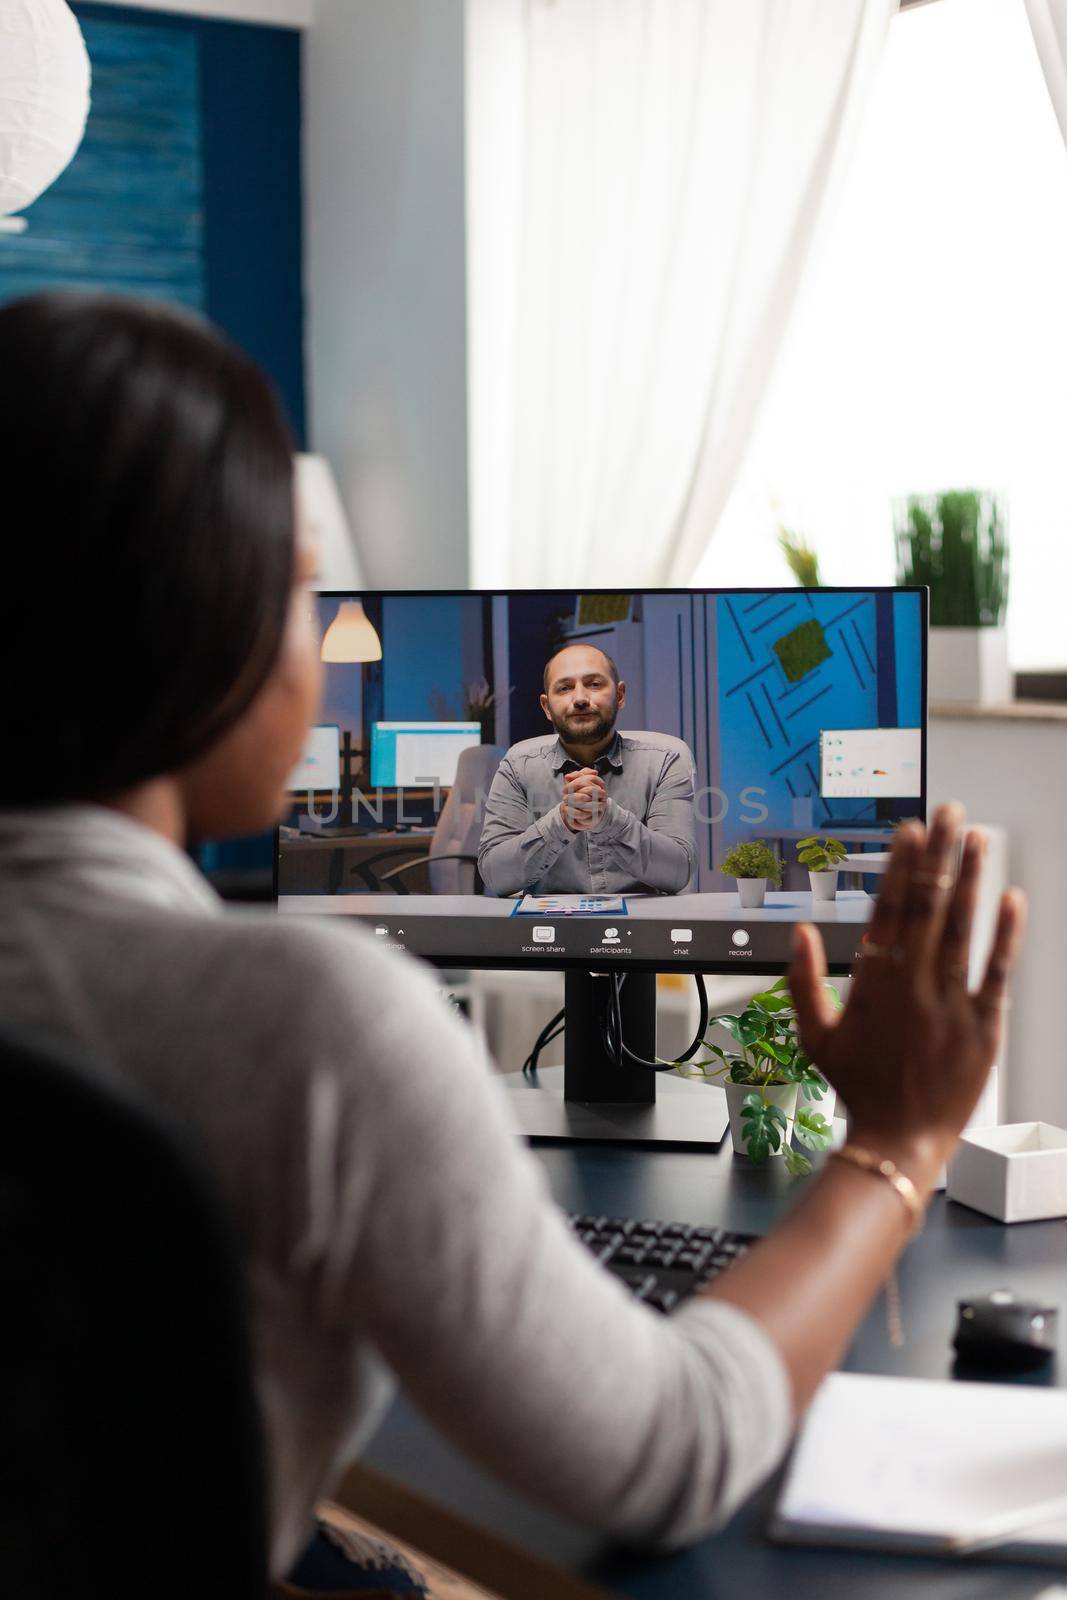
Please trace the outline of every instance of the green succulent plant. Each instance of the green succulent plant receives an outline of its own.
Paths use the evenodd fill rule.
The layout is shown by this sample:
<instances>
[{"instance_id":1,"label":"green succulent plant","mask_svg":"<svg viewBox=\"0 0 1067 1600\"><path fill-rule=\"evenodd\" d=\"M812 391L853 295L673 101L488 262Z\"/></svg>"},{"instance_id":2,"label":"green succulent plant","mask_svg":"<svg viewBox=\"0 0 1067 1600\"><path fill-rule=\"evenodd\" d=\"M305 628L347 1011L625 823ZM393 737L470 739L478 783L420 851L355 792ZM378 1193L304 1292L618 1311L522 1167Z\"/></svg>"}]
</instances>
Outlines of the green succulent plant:
<instances>
[{"instance_id":1,"label":"green succulent plant","mask_svg":"<svg viewBox=\"0 0 1067 1600\"><path fill-rule=\"evenodd\" d=\"M784 863L782 859L765 841L757 839L736 844L728 851L719 867L721 873L739 879L766 879L774 883L776 887L781 885Z\"/></svg>"},{"instance_id":2,"label":"green succulent plant","mask_svg":"<svg viewBox=\"0 0 1067 1600\"><path fill-rule=\"evenodd\" d=\"M1003 507L995 494L974 488L906 498L894 508L898 583L929 586L931 626L964 627L998 626L1003 622L1008 598L1008 548Z\"/></svg>"}]
</instances>

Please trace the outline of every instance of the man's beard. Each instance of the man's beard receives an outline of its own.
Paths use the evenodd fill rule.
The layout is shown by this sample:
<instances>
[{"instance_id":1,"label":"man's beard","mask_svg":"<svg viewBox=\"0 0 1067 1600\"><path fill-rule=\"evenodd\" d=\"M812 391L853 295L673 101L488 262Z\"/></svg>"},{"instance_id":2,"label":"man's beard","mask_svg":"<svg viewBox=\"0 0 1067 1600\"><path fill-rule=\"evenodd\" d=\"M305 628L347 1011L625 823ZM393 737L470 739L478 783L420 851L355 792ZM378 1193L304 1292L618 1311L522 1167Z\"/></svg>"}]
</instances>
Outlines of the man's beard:
<instances>
[{"instance_id":1,"label":"man's beard","mask_svg":"<svg viewBox=\"0 0 1067 1600\"><path fill-rule=\"evenodd\" d=\"M614 730L618 714L618 708L615 704L608 715L585 715L575 722L572 713L559 718L553 715L551 720L558 736L566 743L582 746L596 745L606 739Z\"/></svg>"}]
</instances>

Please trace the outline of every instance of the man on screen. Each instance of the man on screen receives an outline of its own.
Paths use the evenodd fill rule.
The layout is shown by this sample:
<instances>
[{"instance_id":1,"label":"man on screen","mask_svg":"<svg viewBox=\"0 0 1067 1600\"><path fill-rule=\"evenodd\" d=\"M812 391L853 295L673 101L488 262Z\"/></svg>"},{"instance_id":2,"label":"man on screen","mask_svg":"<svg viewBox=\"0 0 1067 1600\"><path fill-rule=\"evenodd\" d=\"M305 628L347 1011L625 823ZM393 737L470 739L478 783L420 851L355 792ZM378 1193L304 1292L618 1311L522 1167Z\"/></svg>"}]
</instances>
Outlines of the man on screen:
<instances>
[{"instance_id":1,"label":"man on screen","mask_svg":"<svg viewBox=\"0 0 1067 1600\"><path fill-rule=\"evenodd\" d=\"M616 720L626 701L626 688L611 657L594 646L575 644L558 651L546 664L540 704L556 735L518 742L502 759L490 787L479 851L479 872L490 894L561 893L683 892L690 881L695 865L693 756L680 739L657 735L629 735L616 732Z\"/></svg>"}]
</instances>

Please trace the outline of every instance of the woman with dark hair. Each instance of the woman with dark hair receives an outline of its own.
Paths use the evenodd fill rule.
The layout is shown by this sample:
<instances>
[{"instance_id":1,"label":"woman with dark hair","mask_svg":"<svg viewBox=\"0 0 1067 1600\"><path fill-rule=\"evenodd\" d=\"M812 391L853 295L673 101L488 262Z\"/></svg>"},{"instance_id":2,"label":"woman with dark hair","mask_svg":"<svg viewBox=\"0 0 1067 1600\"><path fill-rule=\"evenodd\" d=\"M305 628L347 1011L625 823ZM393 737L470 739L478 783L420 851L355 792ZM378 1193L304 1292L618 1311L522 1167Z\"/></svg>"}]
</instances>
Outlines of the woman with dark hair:
<instances>
[{"instance_id":1,"label":"woman with dark hair","mask_svg":"<svg viewBox=\"0 0 1067 1600\"><path fill-rule=\"evenodd\" d=\"M798 930L791 981L806 1044L851 1108L853 1149L883 1165L831 1159L786 1221L729 1273L666 1320L629 1297L570 1234L533 1160L511 1132L475 1038L444 1007L419 967L352 930L223 908L183 851L193 841L247 833L273 822L317 702L318 654L307 595L315 557L294 516L290 443L267 385L246 358L196 321L172 311L109 298L45 296L0 308L0 414L7 532L0 623L9 759L0 783L0 998L9 1020L88 1047L180 1117L202 1143L239 1231L272 1484L272 1571L286 1573L309 1537L312 1505L374 1425L394 1374L441 1429L518 1488L619 1536L669 1547L701 1537L778 1462L799 1413L841 1352L911 1231L989 1071L1021 919L1020 897L1005 896L986 978L973 995L964 984L982 841L969 834L953 887L948 873L962 818L954 807L900 830L848 1005L839 1019L823 1010L821 945L813 928Z\"/></svg>"}]
</instances>

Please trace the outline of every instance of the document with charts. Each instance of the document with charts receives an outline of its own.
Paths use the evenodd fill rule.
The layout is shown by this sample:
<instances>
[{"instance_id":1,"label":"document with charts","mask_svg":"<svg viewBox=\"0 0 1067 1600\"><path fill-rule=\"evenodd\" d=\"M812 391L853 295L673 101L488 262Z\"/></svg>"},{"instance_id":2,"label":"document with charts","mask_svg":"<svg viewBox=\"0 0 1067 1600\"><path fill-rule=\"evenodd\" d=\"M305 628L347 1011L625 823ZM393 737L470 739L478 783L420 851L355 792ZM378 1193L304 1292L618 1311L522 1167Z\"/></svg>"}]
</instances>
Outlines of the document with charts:
<instances>
[{"instance_id":1,"label":"document with charts","mask_svg":"<svg viewBox=\"0 0 1067 1600\"><path fill-rule=\"evenodd\" d=\"M588 896L577 894L563 894L554 896L538 896L526 895L516 906L513 915L527 915L543 917L626 915L628 906L624 898L616 896Z\"/></svg>"}]
</instances>

